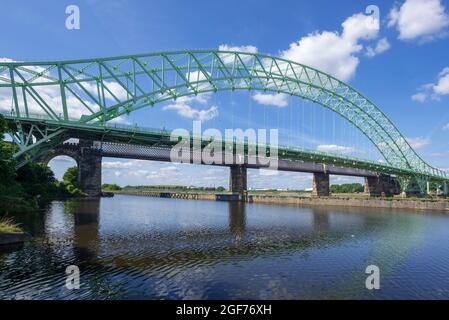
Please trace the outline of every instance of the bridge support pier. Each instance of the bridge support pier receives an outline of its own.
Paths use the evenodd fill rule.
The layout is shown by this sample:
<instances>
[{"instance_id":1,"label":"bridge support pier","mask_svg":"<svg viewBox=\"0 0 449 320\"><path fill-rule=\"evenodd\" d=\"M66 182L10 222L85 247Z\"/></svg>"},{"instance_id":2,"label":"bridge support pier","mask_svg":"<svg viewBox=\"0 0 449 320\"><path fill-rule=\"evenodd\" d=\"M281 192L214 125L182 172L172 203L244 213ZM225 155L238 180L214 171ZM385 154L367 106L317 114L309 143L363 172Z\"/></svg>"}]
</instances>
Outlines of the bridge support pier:
<instances>
[{"instance_id":1,"label":"bridge support pier","mask_svg":"<svg viewBox=\"0 0 449 320\"><path fill-rule=\"evenodd\" d=\"M376 177L365 177L365 186L364 190L366 194L373 197L386 196L391 196L400 194L400 186L398 181L396 178L386 175L381 175Z\"/></svg>"},{"instance_id":2,"label":"bridge support pier","mask_svg":"<svg viewBox=\"0 0 449 320\"><path fill-rule=\"evenodd\" d=\"M235 165L230 167L230 171L229 188L232 193L234 193L242 195L247 191L247 169L245 166L239 165Z\"/></svg>"},{"instance_id":3,"label":"bridge support pier","mask_svg":"<svg viewBox=\"0 0 449 320\"><path fill-rule=\"evenodd\" d=\"M427 188L427 180L423 177L417 176L413 176L415 177L405 177L401 179L401 188L402 190L401 195L403 198L410 197L417 197L419 198L428 197Z\"/></svg>"},{"instance_id":4,"label":"bridge support pier","mask_svg":"<svg viewBox=\"0 0 449 320\"><path fill-rule=\"evenodd\" d=\"M78 163L78 183L82 191L89 196L96 197L101 196L101 171L102 159L101 155L96 154L91 148L93 144L93 141L85 140L80 140L79 143L80 148L79 152Z\"/></svg>"},{"instance_id":5,"label":"bridge support pier","mask_svg":"<svg viewBox=\"0 0 449 320\"><path fill-rule=\"evenodd\" d=\"M314 173L313 176L313 181L312 196L315 197L329 196L330 195L329 174L327 173Z\"/></svg>"}]
</instances>

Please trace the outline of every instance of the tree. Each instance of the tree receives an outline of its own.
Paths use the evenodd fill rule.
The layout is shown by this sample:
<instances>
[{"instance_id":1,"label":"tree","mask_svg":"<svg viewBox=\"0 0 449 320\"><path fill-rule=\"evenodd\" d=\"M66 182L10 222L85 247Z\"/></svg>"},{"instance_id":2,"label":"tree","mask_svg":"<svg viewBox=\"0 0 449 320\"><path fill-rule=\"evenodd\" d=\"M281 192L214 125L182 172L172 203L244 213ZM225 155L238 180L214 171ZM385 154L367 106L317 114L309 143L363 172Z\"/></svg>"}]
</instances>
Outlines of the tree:
<instances>
[{"instance_id":1,"label":"tree","mask_svg":"<svg viewBox=\"0 0 449 320\"><path fill-rule=\"evenodd\" d=\"M63 180L64 184L69 185L75 186L75 187L79 188L78 181L78 168L75 166L67 169L63 176Z\"/></svg>"},{"instance_id":2,"label":"tree","mask_svg":"<svg viewBox=\"0 0 449 320\"><path fill-rule=\"evenodd\" d=\"M56 180L52 171L45 165L33 162L29 162L17 171L16 181L21 184L28 198L37 197L46 197L50 195L54 191Z\"/></svg>"},{"instance_id":3,"label":"tree","mask_svg":"<svg viewBox=\"0 0 449 320\"><path fill-rule=\"evenodd\" d=\"M353 193L362 192L364 191L364 187L362 184L358 183L348 183L350 184L332 185L331 184L330 188L331 193Z\"/></svg>"},{"instance_id":4,"label":"tree","mask_svg":"<svg viewBox=\"0 0 449 320\"><path fill-rule=\"evenodd\" d=\"M75 166L67 169L63 176L63 183L66 189L71 195L76 196L82 196L86 195L82 191L78 183L78 168Z\"/></svg>"},{"instance_id":5,"label":"tree","mask_svg":"<svg viewBox=\"0 0 449 320\"><path fill-rule=\"evenodd\" d=\"M120 191L122 188L116 184L103 184L102 187L103 190L116 191Z\"/></svg>"},{"instance_id":6,"label":"tree","mask_svg":"<svg viewBox=\"0 0 449 320\"><path fill-rule=\"evenodd\" d=\"M8 129L8 125L4 118L0 114L0 214L5 213L27 212L35 210L46 201L58 198L65 198L74 195L83 194L75 185L70 193L65 185L57 182L52 171L47 166L30 161L18 170L14 169L16 164L13 158L14 150L17 147L12 143L4 140L4 136Z\"/></svg>"},{"instance_id":7,"label":"tree","mask_svg":"<svg viewBox=\"0 0 449 320\"><path fill-rule=\"evenodd\" d=\"M12 143L4 141L4 135L7 130L7 124L3 117L0 114L0 214L18 211L23 211L30 209L30 205L24 201L23 196L24 198L25 193L21 184L16 181L15 163L12 157L14 147Z\"/></svg>"}]
</instances>

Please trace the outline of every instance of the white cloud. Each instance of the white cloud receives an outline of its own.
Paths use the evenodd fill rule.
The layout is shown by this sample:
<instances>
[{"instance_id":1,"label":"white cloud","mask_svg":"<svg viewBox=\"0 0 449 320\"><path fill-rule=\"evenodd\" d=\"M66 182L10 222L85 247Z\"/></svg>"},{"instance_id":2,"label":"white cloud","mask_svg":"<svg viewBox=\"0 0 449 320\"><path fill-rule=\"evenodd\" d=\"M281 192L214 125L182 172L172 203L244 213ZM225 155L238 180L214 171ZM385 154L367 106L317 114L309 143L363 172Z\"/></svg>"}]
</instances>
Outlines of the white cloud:
<instances>
[{"instance_id":1,"label":"white cloud","mask_svg":"<svg viewBox=\"0 0 449 320\"><path fill-rule=\"evenodd\" d=\"M444 152L439 152L431 153L430 156L435 157L448 157L449 155L449 151L442 151Z\"/></svg>"},{"instance_id":2,"label":"white cloud","mask_svg":"<svg viewBox=\"0 0 449 320\"><path fill-rule=\"evenodd\" d=\"M288 104L288 95L283 93L273 94L267 94L257 93L252 96L252 99L259 103L259 104L266 105L270 105L278 107L286 107Z\"/></svg>"},{"instance_id":3,"label":"white cloud","mask_svg":"<svg viewBox=\"0 0 449 320\"><path fill-rule=\"evenodd\" d=\"M190 80L191 81L203 81L207 79L207 75L204 72L200 71L195 71L187 73L186 74L186 78ZM208 75L210 76L209 72Z\"/></svg>"},{"instance_id":4,"label":"white cloud","mask_svg":"<svg viewBox=\"0 0 449 320\"><path fill-rule=\"evenodd\" d=\"M218 47L220 51L236 51L246 53L257 53L258 51L257 47L251 45L241 46L231 46L226 44L222 44ZM221 54L220 56L224 63L227 64L232 64L234 61L234 55L230 54ZM244 62L248 62L251 58L251 56L240 55L243 61Z\"/></svg>"},{"instance_id":5,"label":"white cloud","mask_svg":"<svg viewBox=\"0 0 449 320\"><path fill-rule=\"evenodd\" d=\"M141 169L137 170L128 171L128 175L129 175L136 177L140 177L138 178L144 177L150 174L151 173L147 170Z\"/></svg>"},{"instance_id":6,"label":"white cloud","mask_svg":"<svg viewBox=\"0 0 449 320\"><path fill-rule=\"evenodd\" d=\"M147 162L148 161L135 159L136 160L116 161L103 161L102 164L102 168L105 169L113 169L117 170L130 169L134 169L142 167L145 163L149 163Z\"/></svg>"},{"instance_id":7,"label":"white cloud","mask_svg":"<svg viewBox=\"0 0 449 320\"><path fill-rule=\"evenodd\" d=\"M413 149L420 149L430 144L431 142L431 140L427 138L421 137L418 137L414 138L405 138Z\"/></svg>"},{"instance_id":8,"label":"white cloud","mask_svg":"<svg viewBox=\"0 0 449 320\"><path fill-rule=\"evenodd\" d=\"M279 171L275 170L259 169L258 172L260 176L277 176L279 173Z\"/></svg>"},{"instance_id":9,"label":"white cloud","mask_svg":"<svg viewBox=\"0 0 449 320\"><path fill-rule=\"evenodd\" d=\"M417 39L423 41L427 41L444 35L446 27L449 26L449 17L445 11L445 7L440 0L407 0L398 8L396 5L390 12L388 26L395 26L399 33L399 39L404 40L410 40Z\"/></svg>"},{"instance_id":10,"label":"white cloud","mask_svg":"<svg viewBox=\"0 0 449 320\"><path fill-rule=\"evenodd\" d=\"M419 92L411 96L411 99L414 101L423 103L424 102L427 100L427 96L426 94L422 92Z\"/></svg>"},{"instance_id":11,"label":"white cloud","mask_svg":"<svg viewBox=\"0 0 449 320\"><path fill-rule=\"evenodd\" d=\"M210 108L202 110L196 109L186 104L178 103L174 103L176 104L171 104L164 107L163 106L163 110L173 110L177 111L178 115L190 119L198 120L203 121L207 121L212 119L218 116L218 106L211 106Z\"/></svg>"},{"instance_id":12,"label":"white cloud","mask_svg":"<svg viewBox=\"0 0 449 320\"><path fill-rule=\"evenodd\" d=\"M8 58L4 57L0 57L0 62L15 62L15 60Z\"/></svg>"},{"instance_id":13,"label":"white cloud","mask_svg":"<svg viewBox=\"0 0 449 320\"><path fill-rule=\"evenodd\" d=\"M444 95L449 94L449 67L445 67L440 73L438 77L439 77L437 83L433 86L433 90L436 95Z\"/></svg>"},{"instance_id":14,"label":"white cloud","mask_svg":"<svg viewBox=\"0 0 449 320\"><path fill-rule=\"evenodd\" d=\"M318 69L329 73L344 81L351 79L354 75L360 60L356 55L363 50L363 46L359 41L366 40L371 40L377 37L379 29L379 21L373 17L358 13L348 18L342 23L343 31L340 33L327 31L319 32L315 32L303 37L298 41L290 44L289 49L281 52L281 56L286 59L291 60L314 67Z\"/></svg>"},{"instance_id":15,"label":"white cloud","mask_svg":"<svg viewBox=\"0 0 449 320\"><path fill-rule=\"evenodd\" d=\"M73 158L66 156L58 156L54 158L50 161L53 162L51 161L61 162L65 163L76 164L76 162Z\"/></svg>"},{"instance_id":16,"label":"white cloud","mask_svg":"<svg viewBox=\"0 0 449 320\"><path fill-rule=\"evenodd\" d=\"M449 130L449 123L447 123L443 128L443 130Z\"/></svg>"},{"instance_id":17,"label":"white cloud","mask_svg":"<svg viewBox=\"0 0 449 320\"><path fill-rule=\"evenodd\" d=\"M173 166L167 166L169 167L165 167L158 169L160 170L150 172L145 174L146 178L151 180L165 178L172 178L178 174L180 170L177 167Z\"/></svg>"},{"instance_id":18,"label":"white cloud","mask_svg":"<svg viewBox=\"0 0 449 320\"><path fill-rule=\"evenodd\" d=\"M123 115L118 117L117 117L107 122L110 124L120 124L129 125L133 123Z\"/></svg>"},{"instance_id":19,"label":"white cloud","mask_svg":"<svg viewBox=\"0 0 449 320\"><path fill-rule=\"evenodd\" d=\"M207 109L198 109L191 106L192 103L198 103L205 106L208 102L211 94L200 94L196 96L186 96L178 98L174 103L164 106L162 110L176 110L177 114L185 118L203 121L207 121L212 119L218 116L219 112L217 106L212 106Z\"/></svg>"},{"instance_id":20,"label":"white cloud","mask_svg":"<svg viewBox=\"0 0 449 320\"><path fill-rule=\"evenodd\" d=\"M321 152L326 152L333 153L342 154L346 155L351 154L355 152L355 149L351 147L336 145L333 144L329 145L319 145L317 146L317 150Z\"/></svg>"},{"instance_id":21,"label":"white cloud","mask_svg":"<svg viewBox=\"0 0 449 320\"><path fill-rule=\"evenodd\" d=\"M187 103L197 102L198 103L204 105L208 104L209 100L211 99L212 95L211 93L202 93L195 96L191 95L192 96L185 96L178 98L177 102L178 101L179 101Z\"/></svg>"},{"instance_id":22,"label":"white cloud","mask_svg":"<svg viewBox=\"0 0 449 320\"><path fill-rule=\"evenodd\" d=\"M102 164L102 168L105 169L129 169L134 167L134 165L132 161L122 162L124 161L104 161Z\"/></svg>"},{"instance_id":23,"label":"white cloud","mask_svg":"<svg viewBox=\"0 0 449 320\"><path fill-rule=\"evenodd\" d=\"M368 46L366 50L366 55L370 57L373 57L384 52L390 48L391 46L387 39L385 38L381 38L377 43L375 47Z\"/></svg>"},{"instance_id":24,"label":"white cloud","mask_svg":"<svg viewBox=\"0 0 449 320\"><path fill-rule=\"evenodd\" d=\"M443 96L449 94L449 67L445 67L438 75L436 83L425 84L418 88L418 93L411 96L412 100L420 102L425 102L429 97L434 100L439 100Z\"/></svg>"},{"instance_id":25,"label":"white cloud","mask_svg":"<svg viewBox=\"0 0 449 320\"><path fill-rule=\"evenodd\" d=\"M112 81L103 81L103 83L105 88L104 93L105 99L107 99L112 101L116 101L114 97L114 96L118 99L122 101L123 100L127 100L128 98L127 92L119 83ZM88 91L95 97L98 95L98 91L97 84L96 82L83 82L82 84L86 89Z\"/></svg>"}]
</instances>

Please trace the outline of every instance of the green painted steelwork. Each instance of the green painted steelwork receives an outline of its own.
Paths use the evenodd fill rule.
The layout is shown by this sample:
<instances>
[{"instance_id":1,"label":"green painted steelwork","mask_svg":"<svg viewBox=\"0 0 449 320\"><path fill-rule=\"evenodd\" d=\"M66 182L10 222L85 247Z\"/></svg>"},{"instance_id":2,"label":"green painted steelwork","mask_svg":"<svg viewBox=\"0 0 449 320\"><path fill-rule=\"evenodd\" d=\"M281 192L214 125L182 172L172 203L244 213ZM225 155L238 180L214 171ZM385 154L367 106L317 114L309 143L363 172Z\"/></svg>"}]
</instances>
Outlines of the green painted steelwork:
<instances>
[{"instance_id":1,"label":"green painted steelwork","mask_svg":"<svg viewBox=\"0 0 449 320\"><path fill-rule=\"evenodd\" d=\"M103 142L119 142L155 147L173 147L178 142L172 140L170 131L115 124L98 125L92 124L80 124L76 122L51 120L36 116L33 118L21 120L21 126L30 132L42 132L49 138L42 148L32 148L33 156L37 157L47 152L53 147L68 139L73 137ZM277 158L281 160L290 160L320 163L350 168L362 169L385 174L395 175L401 178L405 190L411 180L416 178L416 173L410 169L402 169L388 164L318 151L286 146L276 146L278 149ZM244 150L245 156L251 148L259 155L265 154L269 157L272 145L250 145L246 142L234 141L230 143L225 140L221 140L222 151L237 153L236 150ZM200 145L202 150L210 142L195 136L189 136L191 146ZM428 179L432 181L444 182L447 178L432 176L419 176L420 179ZM53 140L54 133L62 132L58 138ZM6 116L7 120L13 121L14 117ZM25 159L20 164L24 164L29 160ZM243 148L239 147L240 142L244 144ZM231 145L233 150L225 149Z\"/></svg>"},{"instance_id":2,"label":"green painted steelwork","mask_svg":"<svg viewBox=\"0 0 449 320\"><path fill-rule=\"evenodd\" d=\"M66 123L86 131L105 125L110 120L144 107L190 95L227 90L257 90L288 94L310 100L336 112L358 128L383 155L389 167L418 176L441 180L447 178L446 173L427 164L411 147L396 127L376 105L350 86L327 74L310 67L280 58L266 55L229 51L205 50L192 50L81 60L34 62L0 62L0 91L11 90L11 109L8 118L16 124L15 141L21 149L14 156L19 158L26 154L36 154L49 143L61 143ZM21 125L24 121L36 119L35 113L42 115L47 119L62 125L58 128L54 127L44 132L42 127L34 124L25 128ZM45 99L53 91L59 92L56 99ZM335 155L327 155L335 159L343 159Z\"/></svg>"}]
</instances>

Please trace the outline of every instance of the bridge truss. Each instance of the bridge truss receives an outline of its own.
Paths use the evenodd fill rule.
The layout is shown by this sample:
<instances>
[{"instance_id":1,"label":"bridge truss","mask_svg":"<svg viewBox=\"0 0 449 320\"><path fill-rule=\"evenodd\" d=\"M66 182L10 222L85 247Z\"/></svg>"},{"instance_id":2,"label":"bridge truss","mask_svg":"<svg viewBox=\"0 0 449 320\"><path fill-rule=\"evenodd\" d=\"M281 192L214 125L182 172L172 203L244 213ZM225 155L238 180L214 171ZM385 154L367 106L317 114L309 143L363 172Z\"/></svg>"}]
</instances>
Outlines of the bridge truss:
<instances>
[{"instance_id":1,"label":"bridge truss","mask_svg":"<svg viewBox=\"0 0 449 320\"><path fill-rule=\"evenodd\" d=\"M379 170L408 177L413 176L426 180L448 181L446 173L429 165L416 153L396 127L376 105L349 85L325 73L307 66L280 58L266 55L229 51L205 50L188 50L85 60L32 62L0 62L0 91L11 96L11 110L1 109L11 125L14 141L19 147L14 156L20 165L38 156L52 146L62 143L68 136L68 132L88 133L109 132L108 122L130 112L165 101L175 100L181 97L226 90L254 90L287 94L312 101L338 114L360 130L382 154L387 163ZM316 161L344 162L344 157L321 153ZM284 148L284 154L305 154L303 149L299 152ZM365 160L351 160L364 168ZM315 157L314 152L308 152L309 156Z\"/></svg>"}]
</instances>

